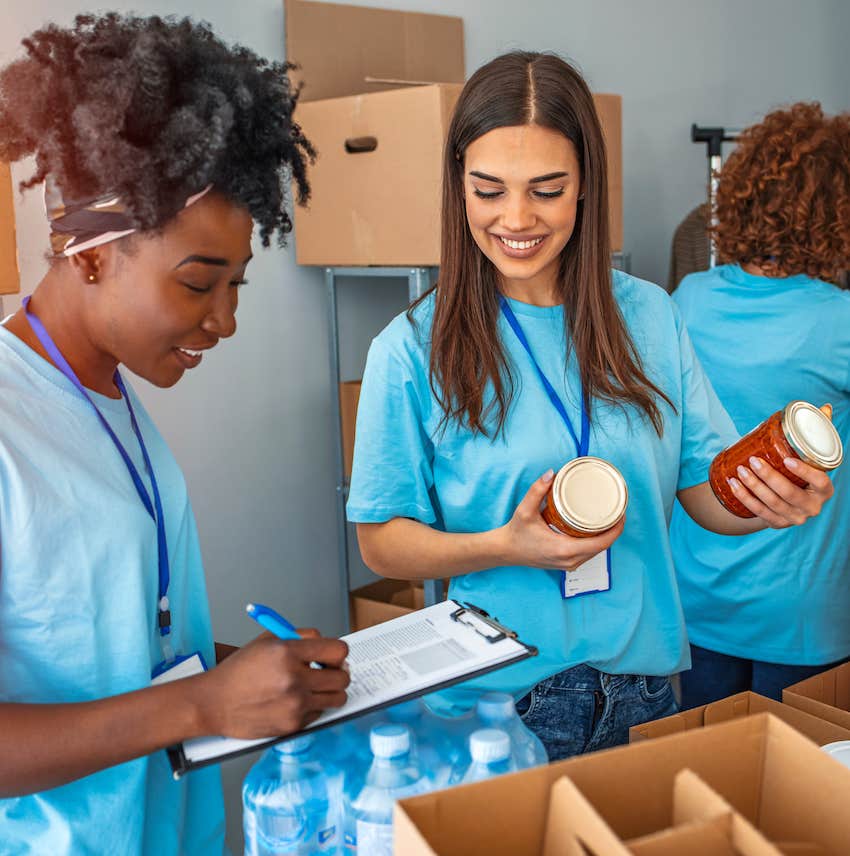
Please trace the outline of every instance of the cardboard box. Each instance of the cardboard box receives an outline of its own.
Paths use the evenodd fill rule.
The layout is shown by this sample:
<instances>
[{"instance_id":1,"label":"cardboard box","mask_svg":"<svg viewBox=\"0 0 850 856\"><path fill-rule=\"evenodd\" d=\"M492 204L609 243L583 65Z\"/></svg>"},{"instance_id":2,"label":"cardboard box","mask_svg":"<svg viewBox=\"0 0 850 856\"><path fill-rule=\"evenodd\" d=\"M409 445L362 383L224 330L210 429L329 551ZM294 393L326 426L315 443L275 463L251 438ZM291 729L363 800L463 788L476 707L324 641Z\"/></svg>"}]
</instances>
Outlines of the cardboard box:
<instances>
[{"instance_id":1,"label":"cardboard box","mask_svg":"<svg viewBox=\"0 0 850 856\"><path fill-rule=\"evenodd\" d=\"M846 663L788 687L783 692L783 700L785 704L840 726L845 729L850 729L850 663Z\"/></svg>"},{"instance_id":2,"label":"cardboard box","mask_svg":"<svg viewBox=\"0 0 850 856\"><path fill-rule=\"evenodd\" d=\"M295 207L296 257L299 264L338 266L437 266L440 260L440 193L443 146L452 112L464 80L463 20L457 18L300 0L285 0L287 58L300 65L293 77L304 85L295 118L319 153L318 162L308 170L312 193L309 208ZM610 223L613 250L622 250L622 142L620 95L594 95L608 146Z\"/></svg>"},{"instance_id":3,"label":"cardboard box","mask_svg":"<svg viewBox=\"0 0 850 856\"><path fill-rule=\"evenodd\" d=\"M761 714L583 756L486 781L398 801L395 814L395 853L401 856L509 856L542 853L550 789L556 780L566 775L603 820L624 842L649 835L674 825L673 784L678 772L689 768L767 839L789 846L814 845L828 856L850 855L850 771L789 726L769 714Z\"/></svg>"},{"instance_id":4,"label":"cardboard box","mask_svg":"<svg viewBox=\"0 0 850 856\"><path fill-rule=\"evenodd\" d=\"M350 597L351 627L354 632L401 616L424 607L424 592L422 586L408 581L383 579L352 591Z\"/></svg>"},{"instance_id":5,"label":"cardboard box","mask_svg":"<svg viewBox=\"0 0 850 856\"><path fill-rule=\"evenodd\" d=\"M8 164L0 163L0 294L12 294L20 291L20 280L17 253L13 191L10 168Z\"/></svg>"},{"instance_id":6,"label":"cardboard box","mask_svg":"<svg viewBox=\"0 0 850 856\"><path fill-rule=\"evenodd\" d=\"M751 692L744 692L719 701L664 718L632 727L629 734L630 742L669 735L724 722L740 717L750 716L761 713L771 713L819 745L841 740L850 740L850 729L846 729L798 709Z\"/></svg>"},{"instance_id":7,"label":"cardboard box","mask_svg":"<svg viewBox=\"0 0 850 856\"><path fill-rule=\"evenodd\" d=\"M343 451L344 472L345 478L350 478L352 469L355 435L357 409L362 381L346 381L339 384L340 414Z\"/></svg>"}]
</instances>

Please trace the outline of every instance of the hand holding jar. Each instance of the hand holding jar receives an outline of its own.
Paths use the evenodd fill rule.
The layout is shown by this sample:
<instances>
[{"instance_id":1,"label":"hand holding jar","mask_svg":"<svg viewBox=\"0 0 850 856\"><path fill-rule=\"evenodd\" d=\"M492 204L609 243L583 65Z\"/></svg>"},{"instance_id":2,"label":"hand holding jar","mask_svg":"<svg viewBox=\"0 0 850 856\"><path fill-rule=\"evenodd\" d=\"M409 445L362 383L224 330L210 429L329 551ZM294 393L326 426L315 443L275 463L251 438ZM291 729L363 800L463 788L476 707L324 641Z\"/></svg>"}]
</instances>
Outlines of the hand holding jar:
<instances>
[{"instance_id":1,"label":"hand holding jar","mask_svg":"<svg viewBox=\"0 0 850 856\"><path fill-rule=\"evenodd\" d=\"M608 463L595 458L586 457L573 460L558 472L557 477L551 469L534 482L504 528L510 564L556 570L574 570L594 556L606 550L624 531L627 492L619 472ZM586 497L591 495L584 489L587 478L595 481L598 490L594 495L597 500L605 500L604 521L600 523L599 508L572 507L565 519L563 503L571 493ZM546 506L541 516L541 505L545 502Z\"/></svg>"},{"instance_id":2,"label":"hand holding jar","mask_svg":"<svg viewBox=\"0 0 850 856\"><path fill-rule=\"evenodd\" d=\"M712 463L709 480L716 497L727 510L741 518L759 517L773 528L784 528L800 524L819 513L824 504L833 495L833 485L826 472L837 467L843 459L843 450L840 438L831 421L832 409L828 404L819 409L805 402L793 401L766 420L732 446L720 453Z\"/></svg>"}]
</instances>

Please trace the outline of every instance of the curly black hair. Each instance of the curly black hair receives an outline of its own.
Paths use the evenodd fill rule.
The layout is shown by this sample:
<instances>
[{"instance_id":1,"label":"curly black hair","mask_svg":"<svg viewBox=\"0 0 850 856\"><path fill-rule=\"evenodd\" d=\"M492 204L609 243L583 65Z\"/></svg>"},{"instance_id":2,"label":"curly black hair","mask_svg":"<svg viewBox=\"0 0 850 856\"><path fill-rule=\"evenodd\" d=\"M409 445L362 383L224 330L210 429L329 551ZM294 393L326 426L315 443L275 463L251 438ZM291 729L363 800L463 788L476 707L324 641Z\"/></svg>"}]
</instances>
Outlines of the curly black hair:
<instances>
[{"instance_id":1,"label":"curly black hair","mask_svg":"<svg viewBox=\"0 0 850 856\"><path fill-rule=\"evenodd\" d=\"M299 93L287 74L292 64L268 62L243 46L226 46L206 24L184 19L110 14L78 16L70 29L49 24L22 41L28 55L0 70L0 159L11 162L35 154L36 174L20 184L22 190L40 183L50 174L66 196L82 200L114 192L121 196L135 229L159 229L179 211L187 198L209 185L251 213L265 247L276 232L280 246L293 227L287 209L290 181L296 185L299 204L310 198L305 165L316 153L292 117Z\"/></svg>"}]
</instances>

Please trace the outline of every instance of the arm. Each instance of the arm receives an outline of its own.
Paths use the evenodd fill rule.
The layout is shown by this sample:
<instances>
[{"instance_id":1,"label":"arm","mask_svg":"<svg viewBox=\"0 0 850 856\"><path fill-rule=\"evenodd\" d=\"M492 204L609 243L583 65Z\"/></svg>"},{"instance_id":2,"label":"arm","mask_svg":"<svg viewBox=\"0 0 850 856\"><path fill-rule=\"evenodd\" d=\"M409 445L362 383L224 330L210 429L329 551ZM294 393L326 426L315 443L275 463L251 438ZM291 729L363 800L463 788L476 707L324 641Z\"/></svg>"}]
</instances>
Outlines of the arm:
<instances>
[{"instance_id":1,"label":"arm","mask_svg":"<svg viewBox=\"0 0 850 856\"><path fill-rule=\"evenodd\" d=\"M455 576L500 566L522 566L558 570L573 570L583 562L607 548L623 531L624 522L594 538L576 538L553 532L540 515L540 506L554 475L550 470L533 484L507 524L492 530L480 533L444 533L415 520L397 517L383 523L361 523L357 525L358 540L364 561L376 574L397 579L427 579Z\"/></svg>"},{"instance_id":2,"label":"arm","mask_svg":"<svg viewBox=\"0 0 850 856\"><path fill-rule=\"evenodd\" d=\"M739 479L733 479L730 484L736 496L756 517L748 519L740 518L728 512L716 498L708 481L679 491L677 496L688 515L702 527L718 534L742 535L768 528L779 529L801 524L811 517L816 516L833 493L833 485L827 474L801 461L788 458L784 464L809 483L806 488L799 488L762 459L752 458L752 468L739 468Z\"/></svg>"},{"instance_id":3,"label":"arm","mask_svg":"<svg viewBox=\"0 0 850 856\"><path fill-rule=\"evenodd\" d=\"M348 647L339 640L312 638L283 642L265 633L211 671L169 683L95 701L70 704L34 704L0 703L0 799L53 788L108 767L148 754L192 737L213 734L245 738L272 737L294 732L316 718L324 708L342 706L349 677L342 667ZM318 671L310 667L311 660L325 663L329 667Z\"/></svg>"}]
</instances>

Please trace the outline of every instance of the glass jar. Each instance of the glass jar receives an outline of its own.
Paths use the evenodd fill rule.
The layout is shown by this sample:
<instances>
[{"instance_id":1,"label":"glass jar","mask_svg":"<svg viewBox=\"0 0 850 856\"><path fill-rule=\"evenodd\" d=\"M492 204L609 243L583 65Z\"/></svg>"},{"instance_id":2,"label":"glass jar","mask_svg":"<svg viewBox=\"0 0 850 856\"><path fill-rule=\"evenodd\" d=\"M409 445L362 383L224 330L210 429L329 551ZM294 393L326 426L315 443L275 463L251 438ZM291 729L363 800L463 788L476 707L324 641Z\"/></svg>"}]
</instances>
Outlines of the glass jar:
<instances>
[{"instance_id":1,"label":"glass jar","mask_svg":"<svg viewBox=\"0 0 850 856\"><path fill-rule=\"evenodd\" d=\"M600 534L616 525L624 516L628 500L628 491L625 481L618 469L608 462L596 457L587 456L574 459L565 464L556 475L546 496L542 516L549 526L555 531L575 537L590 537Z\"/></svg>"},{"instance_id":2,"label":"glass jar","mask_svg":"<svg viewBox=\"0 0 850 856\"><path fill-rule=\"evenodd\" d=\"M831 410L820 409L804 401L792 401L783 409L775 413L731 446L719 453L712 462L709 473L709 482L716 497L727 510L741 518L755 517L734 495L728 480L734 477L740 481L737 471L738 466L751 467L750 456L761 458L799 487L805 487L808 483L785 467L784 458L799 459L823 471L835 469L843 461L843 448L841 440L830 418Z\"/></svg>"}]
</instances>

